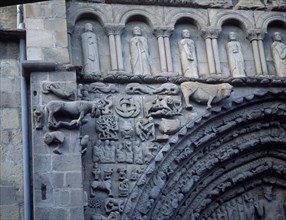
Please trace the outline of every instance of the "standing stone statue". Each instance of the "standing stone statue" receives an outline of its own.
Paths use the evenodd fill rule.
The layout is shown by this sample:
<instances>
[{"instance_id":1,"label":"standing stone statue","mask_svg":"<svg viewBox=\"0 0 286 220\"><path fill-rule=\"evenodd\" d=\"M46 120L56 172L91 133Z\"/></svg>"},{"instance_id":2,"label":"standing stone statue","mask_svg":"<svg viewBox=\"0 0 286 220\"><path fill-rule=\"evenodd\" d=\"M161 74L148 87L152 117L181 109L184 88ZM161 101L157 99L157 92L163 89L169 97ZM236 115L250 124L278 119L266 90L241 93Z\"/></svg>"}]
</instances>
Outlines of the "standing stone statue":
<instances>
[{"instance_id":1,"label":"standing stone statue","mask_svg":"<svg viewBox=\"0 0 286 220\"><path fill-rule=\"evenodd\" d=\"M240 43L237 41L235 32L230 32L229 35L229 40L230 40L226 45L228 59L230 72L233 77L245 77L245 69L242 51Z\"/></svg>"},{"instance_id":2,"label":"standing stone statue","mask_svg":"<svg viewBox=\"0 0 286 220\"><path fill-rule=\"evenodd\" d=\"M181 61L182 68L183 74L184 76L194 78L199 78L198 73L197 60L194 42L191 38L190 40L190 32L187 30L183 30L182 33L182 38L179 42L179 49Z\"/></svg>"},{"instance_id":3,"label":"standing stone statue","mask_svg":"<svg viewBox=\"0 0 286 220\"><path fill-rule=\"evenodd\" d=\"M149 53L148 44L146 38L142 36L142 33L140 28L136 26L136 27L133 28L133 36L130 41L131 64L132 68L132 72L136 75L150 75L151 73L151 69L149 59Z\"/></svg>"},{"instance_id":4,"label":"standing stone statue","mask_svg":"<svg viewBox=\"0 0 286 220\"><path fill-rule=\"evenodd\" d=\"M85 75L100 75L100 69L99 58L97 41L96 36L93 32L93 28L92 24L88 23L86 23L84 32L81 36L82 43L83 59L83 70Z\"/></svg>"},{"instance_id":5,"label":"standing stone statue","mask_svg":"<svg viewBox=\"0 0 286 220\"><path fill-rule=\"evenodd\" d=\"M271 48L274 64L276 71L277 75L281 77L285 77L286 75L286 46L281 41L281 37L279 32L275 32L273 35L273 42L271 46Z\"/></svg>"}]
</instances>

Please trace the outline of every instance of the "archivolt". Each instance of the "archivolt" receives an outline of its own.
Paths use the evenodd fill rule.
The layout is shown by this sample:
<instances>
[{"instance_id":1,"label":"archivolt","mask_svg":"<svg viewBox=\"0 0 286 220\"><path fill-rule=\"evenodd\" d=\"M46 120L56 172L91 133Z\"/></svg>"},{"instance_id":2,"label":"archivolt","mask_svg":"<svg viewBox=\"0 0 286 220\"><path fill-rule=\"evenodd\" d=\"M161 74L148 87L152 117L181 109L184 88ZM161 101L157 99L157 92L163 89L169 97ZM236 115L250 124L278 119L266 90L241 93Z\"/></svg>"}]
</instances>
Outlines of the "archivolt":
<instances>
[{"instance_id":1,"label":"archivolt","mask_svg":"<svg viewBox=\"0 0 286 220\"><path fill-rule=\"evenodd\" d=\"M187 207L190 207L201 215L204 209L212 203L213 199L208 197L210 192L207 190L214 190L217 184L223 183L227 180L231 180L230 185L226 185L225 189L232 188L241 182L239 179L235 182L230 173L236 171L241 164L254 160L260 161L255 166L263 166L263 164L274 161L264 172L270 169L275 170L275 166L281 164L286 167L285 159L286 155L284 151L286 144L286 98L284 93L277 95L269 94L263 94L259 97L251 96L244 99L236 100L237 104L233 103L232 107L222 110L213 109L212 114L207 115L203 118L191 122L179 132L177 138L175 138L163 148L146 170L144 174L138 181L126 205L123 217L135 219L147 218L154 219L174 219L177 215L182 216L190 214ZM253 164L252 168L245 166L241 168L238 172L243 173L250 169L254 170ZM270 160L271 156L277 159ZM252 177L251 178L257 174L254 172ZM270 152L276 152L274 155ZM224 193L219 191L218 194Z\"/></svg>"}]
</instances>

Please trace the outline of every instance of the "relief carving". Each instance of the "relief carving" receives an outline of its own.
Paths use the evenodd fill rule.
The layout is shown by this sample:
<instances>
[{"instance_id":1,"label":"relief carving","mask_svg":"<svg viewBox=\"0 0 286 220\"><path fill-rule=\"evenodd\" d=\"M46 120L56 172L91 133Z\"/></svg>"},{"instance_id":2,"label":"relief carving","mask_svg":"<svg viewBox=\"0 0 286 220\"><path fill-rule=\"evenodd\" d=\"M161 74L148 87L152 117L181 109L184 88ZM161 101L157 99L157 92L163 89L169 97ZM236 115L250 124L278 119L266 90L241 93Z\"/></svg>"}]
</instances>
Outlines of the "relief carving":
<instances>
[{"instance_id":1,"label":"relief carving","mask_svg":"<svg viewBox=\"0 0 286 220\"><path fill-rule=\"evenodd\" d=\"M112 115L103 115L96 119L96 128L98 135L99 139L104 140L118 140L118 129L119 131L118 124L118 118Z\"/></svg>"},{"instance_id":2,"label":"relief carving","mask_svg":"<svg viewBox=\"0 0 286 220\"><path fill-rule=\"evenodd\" d=\"M277 75L281 77L285 77L286 75L286 45L281 42L281 36L279 32L275 32L273 35L273 42L271 46L271 50L273 58L274 64L276 71Z\"/></svg>"},{"instance_id":3,"label":"relief carving","mask_svg":"<svg viewBox=\"0 0 286 220\"><path fill-rule=\"evenodd\" d=\"M98 49L98 45L97 41L96 36L93 31L93 25L89 23L86 23L84 29L84 33L82 33L81 38L82 45L83 59L83 73L86 75L101 75L100 71L100 67Z\"/></svg>"},{"instance_id":4,"label":"relief carving","mask_svg":"<svg viewBox=\"0 0 286 220\"><path fill-rule=\"evenodd\" d=\"M161 117L163 116L168 117L173 116L180 115L182 109L181 100L178 99L170 96L166 96L162 97L161 96L157 96L156 99L152 100L152 101L145 103L145 114L148 116L157 117Z\"/></svg>"},{"instance_id":5,"label":"relief carving","mask_svg":"<svg viewBox=\"0 0 286 220\"><path fill-rule=\"evenodd\" d=\"M59 101L50 101L46 106L46 108L48 112L48 124L49 128L58 128L63 127L70 128L74 128L79 126L84 122L83 119L89 112L92 118L93 117L98 117L103 109L103 105L101 100L96 100L91 102L85 101L75 101L71 102ZM67 121L57 121L55 117L55 114L59 114L70 117L75 118L69 122Z\"/></svg>"},{"instance_id":6,"label":"relief carving","mask_svg":"<svg viewBox=\"0 0 286 220\"><path fill-rule=\"evenodd\" d=\"M119 144L118 145L116 149L116 158L117 162L122 163L133 163L133 143L129 139L125 139Z\"/></svg>"},{"instance_id":7,"label":"relief carving","mask_svg":"<svg viewBox=\"0 0 286 220\"><path fill-rule=\"evenodd\" d=\"M224 83L215 85L205 84L197 82L185 82L181 84L181 88L186 104L186 108L188 109L192 109L193 107L190 103L190 98L198 103L207 103L207 109L210 109L212 103L216 103L230 96L231 93L234 87L227 83Z\"/></svg>"},{"instance_id":8,"label":"relief carving","mask_svg":"<svg viewBox=\"0 0 286 220\"><path fill-rule=\"evenodd\" d=\"M111 170L104 170L104 176L102 176L102 172L100 170L94 173L94 179L91 183L90 193L91 197L95 197L96 196L96 192L97 190L101 191L106 192L109 194L107 195L111 197L113 196L112 191L112 187L111 176L113 172L112 168Z\"/></svg>"},{"instance_id":9,"label":"relief carving","mask_svg":"<svg viewBox=\"0 0 286 220\"><path fill-rule=\"evenodd\" d=\"M245 69L243 55L240 43L237 41L235 32L230 32L229 35L229 40L230 40L226 45L227 54L228 58L230 72L232 77L245 77Z\"/></svg>"},{"instance_id":10,"label":"relief carving","mask_svg":"<svg viewBox=\"0 0 286 220\"><path fill-rule=\"evenodd\" d=\"M34 110L33 114L34 118L35 128L38 130L42 129L44 125L44 113L41 109L41 108L38 107L38 108Z\"/></svg>"},{"instance_id":11,"label":"relief carving","mask_svg":"<svg viewBox=\"0 0 286 220\"><path fill-rule=\"evenodd\" d=\"M192 78L199 78L198 72L197 59L196 51L194 42L191 38L190 40L190 34L189 30L183 30L182 33L182 38L179 43L179 47L181 62L183 74L184 76Z\"/></svg>"},{"instance_id":12,"label":"relief carving","mask_svg":"<svg viewBox=\"0 0 286 220\"><path fill-rule=\"evenodd\" d=\"M87 90L88 88L88 92L97 94L106 93L118 93L119 91L117 87L113 84L107 84L99 82L97 82L89 84Z\"/></svg>"},{"instance_id":13,"label":"relief carving","mask_svg":"<svg viewBox=\"0 0 286 220\"><path fill-rule=\"evenodd\" d=\"M47 145L52 146L50 145L54 145L56 146L54 150L52 151L57 154L62 154L62 152L60 148L62 145L65 139L64 133L59 131L54 131L56 132L50 132L46 133L44 137L44 141Z\"/></svg>"},{"instance_id":14,"label":"relief carving","mask_svg":"<svg viewBox=\"0 0 286 220\"><path fill-rule=\"evenodd\" d=\"M117 104L115 108L116 113L120 116L125 118L134 117L138 116L140 112L140 103L135 100L131 97L121 97L123 98L119 98Z\"/></svg>"},{"instance_id":15,"label":"relief carving","mask_svg":"<svg viewBox=\"0 0 286 220\"><path fill-rule=\"evenodd\" d=\"M150 94L169 95L177 95L180 91L179 87L175 84L171 83L166 83L162 84L159 88L155 88L148 85L143 85L139 83L131 83L126 86L125 90L127 94Z\"/></svg>"},{"instance_id":16,"label":"relief carving","mask_svg":"<svg viewBox=\"0 0 286 220\"><path fill-rule=\"evenodd\" d=\"M65 89L60 88L60 85L55 83L50 82L46 82L42 84L42 93L47 94L52 93L58 97L63 99L72 100L72 101L75 100L75 95L74 91L68 91ZM71 90L71 89L72 88L68 89Z\"/></svg>"},{"instance_id":17,"label":"relief carving","mask_svg":"<svg viewBox=\"0 0 286 220\"><path fill-rule=\"evenodd\" d=\"M133 36L130 40L130 50L131 60L132 72L136 75L151 75L151 69L148 43L146 38L142 36L142 32L140 28L138 27L134 27L133 30Z\"/></svg>"},{"instance_id":18,"label":"relief carving","mask_svg":"<svg viewBox=\"0 0 286 220\"><path fill-rule=\"evenodd\" d=\"M151 140L149 141L155 140L155 128L154 119L151 117L147 118L142 118L137 121L136 126L136 132L140 139L142 141Z\"/></svg>"}]
</instances>

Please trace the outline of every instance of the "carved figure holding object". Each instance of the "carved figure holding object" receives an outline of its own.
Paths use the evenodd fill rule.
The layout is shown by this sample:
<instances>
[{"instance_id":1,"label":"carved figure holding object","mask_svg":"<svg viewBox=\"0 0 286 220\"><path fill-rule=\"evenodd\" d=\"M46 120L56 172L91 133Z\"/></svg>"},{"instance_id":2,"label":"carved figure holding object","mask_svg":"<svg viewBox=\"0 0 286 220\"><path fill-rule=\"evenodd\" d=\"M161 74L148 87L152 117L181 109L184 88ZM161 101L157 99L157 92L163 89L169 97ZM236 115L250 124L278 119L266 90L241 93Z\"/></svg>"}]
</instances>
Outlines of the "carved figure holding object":
<instances>
[{"instance_id":1,"label":"carved figure holding object","mask_svg":"<svg viewBox=\"0 0 286 220\"><path fill-rule=\"evenodd\" d=\"M84 74L89 75L100 75L100 67L98 49L97 41L96 36L93 32L93 27L91 23L86 23L85 25L84 32L81 36L82 45L83 57L83 68Z\"/></svg>"},{"instance_id":2,"label":"carved figure holding object","mask_svg":"<svg viewBox=\"0 0 286 220\"><path fill-rule=\"evenodd\" d=\"M151 69L149 57L149 50L147 40L146 38L142 36L142 32L140 28L140 27L134 27L133 30L133 36L130 41L130 48L131 62L132 72L136 75L151 75Z\"/></svg>"},{"instance_id":3,"label":"carved figure holding object","mask_svg":"<svg viewBox=\"0 0 286 220\"><path fill-rule=\"evenodd\" d=\"M190 103L190 99L192 99L198 103L207 103L207 109L210 109L212 103L216 103L220 101L225 98L229 97L231 93L233 90L233 86L227 83L218 84L214 85L210 84L206 84L197 82L185 82L181 84L181 88L186 104L186 109L187 109L191 110L193 106Z\"/></svg>"},{"instance_id":4,"label":"carved figure holding object","mask_svg":"<svg viewBox=\"0 0 286 220\"><path fill-rule=\"evenodd\" d=\"M103 103L101 100L89 101L85 101L81 100L83 101L64 102L66 101L51 101L46 105L46 109L48 112L48 124L50 128L57 128L63 126L65 126L69 128L73 128L75 126L79 126L82 122L82 121L86 114L90 113L92 117L98 117L103 109ZM64 115L68 115L72 117L78 117L78 118L69 122L60 121L56 121L55 116L53 116L57 113L61 113Z\"/></svg>"},{"instance_id":5,"label":"carved figure holding object","mask_svg":"<svg viewBox=\"0 0 286 220\"><path fill-rule=\"evenodd\" d=\"M186 29L182 31L182 38L179 42L179 47L181 62L183 74L184 76L194 78L199 78L198 72L197 59L194 42L191 38L190 40L190 34L189 30L186 30Z\"/></svg>"},{"instance_id":6,"label":"carved figure holding object","mask_svg":"<svg viewBox=\"0 0 286 220\"><path fill-rule=\"evenodd\" d=\"M273 42L271 46L271 50L273 58L274 64L276 71L277 75L281 77L285 77L286 75L286 45L281 42L282 41L281 36L279 32L275 32L273 35Z\"/></svg>"},{"instance_id":7,"label":"carved figure holding object","mask_svg":"<svg viewBox=\"0 0 286 220\"><path fill-rule=\"evenodd\" d=\"M230 40L226 45L228 59L230 72L233 77L245 77L245 69L243 55L240 43L237 40L236 33L234 32L230 32L229 35L229 40Z\"/></svg>"}]
</instances>

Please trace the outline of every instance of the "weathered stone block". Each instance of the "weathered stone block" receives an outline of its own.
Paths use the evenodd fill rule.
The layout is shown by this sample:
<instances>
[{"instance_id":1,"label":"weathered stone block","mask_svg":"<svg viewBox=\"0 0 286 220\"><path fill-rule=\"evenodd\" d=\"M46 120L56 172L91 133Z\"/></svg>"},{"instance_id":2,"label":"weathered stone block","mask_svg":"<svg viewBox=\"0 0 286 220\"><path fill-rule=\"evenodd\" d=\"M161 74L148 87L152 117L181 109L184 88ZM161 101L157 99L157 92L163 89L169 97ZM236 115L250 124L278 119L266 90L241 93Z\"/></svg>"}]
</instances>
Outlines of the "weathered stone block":
<instances>
[{"instance_id":1,"label":"weathered stone block","mask_svg":"<svg viewBox=\"0 0 286 220\"><path fill-rule=\"evenodd\" d=\"M16 193L17 189L13 186L7 186L3 185L5 186L0 186L0 205L9 205L17 203L16 197Z\"/></svg>"},{"instance_id":2,"label":"weathered stone block","mask_svg":"<svg viewBox=\"0 0 286 220\"><path fill-rule=\"evenodd\" d=\"M60 63L68 63L69 61L69 56L68 49L66 48L44 48L43 50L44 60L46 61Z\"/></svg>"},{"instance_id":3,"label":"weathered stone block","mask_svg":"<svg viewBox=\"0 0 286 220\"><path fill-rule=\"evenodd\" d=\"M44 20L40 18L27 18L26 20L25 18L25 23L27 31L28 30L44 30Z\"/></svg>"},{"instance_id":4,"label":"weathered stone block","mask_svg":"<svg viewBox=\"0 0 286 220\"><path fill-rule=\"evenodd\" d=\"M47 48L52 48L53 46L53 35L51 31L45 30L36 30L32 31L28 31L27 34L27 46L28 48L32 47Z\"/></svg>"},{"instance_id":5,"label":"weathered stone block","mask_svg":"<svg viewBox=\"0 0 286 220\"><path fill-rule=\"evenodd\" d=\"M76 188L81 188L82 186L82 174L79 172L72 172L70 173L66 173L66 185L67 187Z\"/></svg>"},{"instance_id":6,"label":"weathered stone block","mask_svg":"<svg viewBox=\"0 0 286 220\"><path fill-rule=\"evenodd\" d=\"M58 173L52 173L51 176L51 181L53 188L60 188L64 187L64 175L65 177L64 173L60 173L56 172Z\"/></svg>"},{"instance_id":7,"label":"weathered stone block","mask_svg":"<svg viewBox=\"0 0 286 220\"><path fill-rule=\"evenodd\" d=\"M52 169L56 171L81 171L81 155L79 154L77 155L56 155L52 156Z\"/></svg>"},{"instance_id":8,"label":"weathered stone block","mask_svg":"<svg viewBox=\"0 0 286 220\"><path fill-rule=\"evenodd\" d=\"M54 189L55 205L57 207L61 207L65 206L65 207L70 205L69 200L70 202L70 192L64 189L56 189L55 191Z\"/></svg>"},{"instance_id":9,"label":"weathered stone block","mask_svg":"<svg viewBox=\"0 0 286 220\"><path fill-rule=\"evenodd\" d=\"M13 220L17 220L20 219L20 212L19 212L20 210L18 205L1 205L0 208L1 219Z\"/></svg>"},{"instance_id":10,"label":"weathered stone block","mask_svg":"<svg viewBox=\"0 0 286 220\"><path fill-rule=\"evenodd\" d=\"M66 210L62 208L41 208L37 207L35 210L35 214L34 218L37 219L55 220L58 219L68 219L68 215L67 210Z\"/></svg>"},{"instance_id":11,"label":"weathered stone block","mask_svg":"<svg viewBox=\"0 0 286 220\"><path fill-rule=\"evenodd\" d=\"M49 155L35 155L34 164L34 170L37 172L49 172L51 169L51 156Z\"/></svg>"},{"instance_id":12,"label":"weathered stone block","mask_svg":"<svg viewBox=\"0 0 286 220\"><path fill-rule=\"evenodd\" d=\"M42 48L30 47L28 48L27 49L27 58L30 60L43 60L44 58L44 57L43 53Z\"/></svg>"},{"instance_id":13,"label":"weathered stone block","mask_svg":"<svg viewBox=\"0 0 286 220\"><path fill-rule=\"evenodd\" d=\"M83 208L81 207L79 208L71 208L70 210L71 220L77 220L84 219L83 210Z\"/></svg>"},{"instance_id":14,"label":"weathered stone block","mask_svg":"<svg viewBox=\"0 0 286 220\"><path fill-rule=\"evenodd\" d=\"M2 128L5 129L12 129L19 128L19 120L18 111L16 109L8 108L6 109L1 110L0 115L2 118Z\"/></svg>"},{"instance_id":15,"label":"weathered stone block","mask_svg":"<svg viewBox=\"0 0 286 220\"><path fill-rule=\"evenodd\" d=\"M83 190L79 189L81 190L72 190L71 193L71 207L82 207L83 205Z\"/></svg>"}]
</instances>

